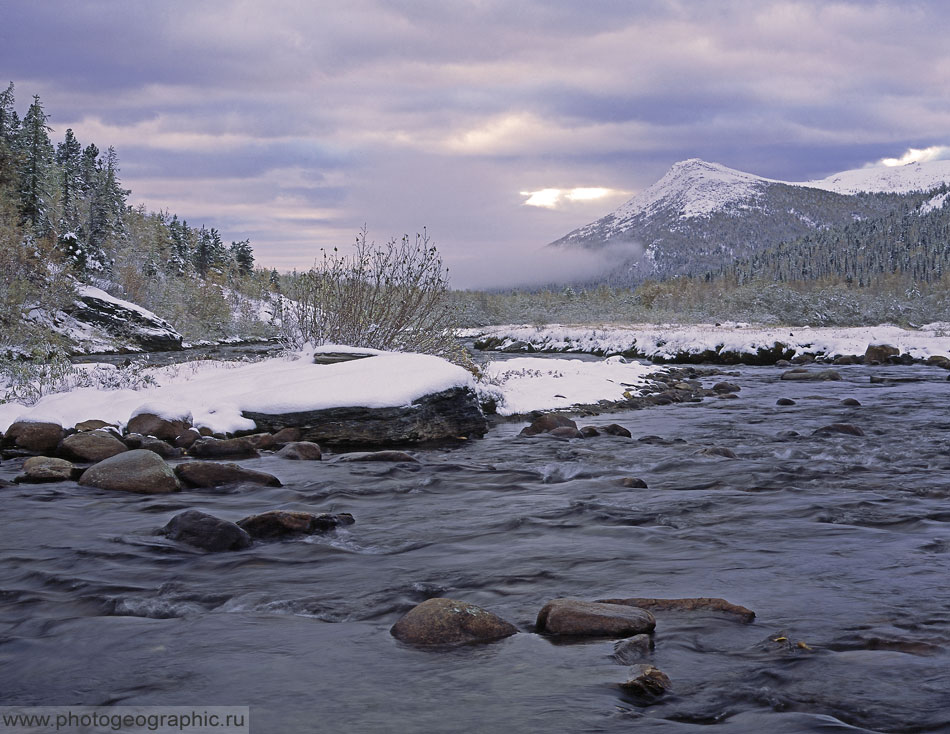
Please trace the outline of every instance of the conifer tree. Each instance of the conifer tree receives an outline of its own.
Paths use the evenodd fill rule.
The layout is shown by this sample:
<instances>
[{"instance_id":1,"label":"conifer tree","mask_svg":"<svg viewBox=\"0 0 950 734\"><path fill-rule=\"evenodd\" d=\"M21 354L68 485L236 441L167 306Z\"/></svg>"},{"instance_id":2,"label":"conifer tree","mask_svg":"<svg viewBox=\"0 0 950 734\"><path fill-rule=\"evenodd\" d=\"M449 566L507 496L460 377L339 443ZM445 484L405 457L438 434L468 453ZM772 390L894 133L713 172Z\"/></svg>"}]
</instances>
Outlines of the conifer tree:
<instances>
[{"instance_id":1,"label":"conifer tree","mask_svg":"<svg viewBox=\"0 0 950 734\"><path fill-rule=\"evenodd\" d=\"M44 234L50 230L49 211L49 177L54 156L54 149L49 137L50 128L47 124L48 116L44 111L38 95L34 95L33 102L23 120L19 133L18 146L21 157L19 181L20 206L21 214L25 221L29 222L37 233Z\"/></svg>"},{"instance_id":2,"label":"conifer tree","mask_svg":"<svg viewBox=\"0 0 950 734\"><path fill-rule=\"evenodd\" d=\"M253 251L248 238L237 242L232 241L230 248L230 252L237 266L240 273L245 276L249 276L253 272L254 260Z\"/></svg>"}]
</instances>

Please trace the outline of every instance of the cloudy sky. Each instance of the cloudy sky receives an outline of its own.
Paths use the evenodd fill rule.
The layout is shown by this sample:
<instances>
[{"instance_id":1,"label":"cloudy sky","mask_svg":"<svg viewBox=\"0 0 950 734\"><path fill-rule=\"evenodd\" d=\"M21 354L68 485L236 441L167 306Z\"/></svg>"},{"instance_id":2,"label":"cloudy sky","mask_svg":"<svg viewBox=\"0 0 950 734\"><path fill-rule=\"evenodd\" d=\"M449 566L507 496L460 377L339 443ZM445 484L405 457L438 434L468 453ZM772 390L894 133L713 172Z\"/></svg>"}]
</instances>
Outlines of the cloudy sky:
<instances>
[{"instance_id":1,"label":"cloudy sky","mask_svg":"<svg viewBox=\"0 0 950 734\"><path fill-rule=\"evenodd\" d=\"M56 141L71 126L81 142L118 148L123 181L135 200L220 229L227 240L250 237L259 263L281 269L310 266L320 246L349 244L365 222L376 241L427 228L460 287L480 285L551 267L551 257L537 248L608 212L659 177L676 161L695 156L776 179L804 180L929 148L945 154L950 132L950 2L703 0L250 0L238 3L213 0L4 0L0 30L0 74L14 82L21 113L35 93L45 102Z\"/></svg>"}]
</instances>

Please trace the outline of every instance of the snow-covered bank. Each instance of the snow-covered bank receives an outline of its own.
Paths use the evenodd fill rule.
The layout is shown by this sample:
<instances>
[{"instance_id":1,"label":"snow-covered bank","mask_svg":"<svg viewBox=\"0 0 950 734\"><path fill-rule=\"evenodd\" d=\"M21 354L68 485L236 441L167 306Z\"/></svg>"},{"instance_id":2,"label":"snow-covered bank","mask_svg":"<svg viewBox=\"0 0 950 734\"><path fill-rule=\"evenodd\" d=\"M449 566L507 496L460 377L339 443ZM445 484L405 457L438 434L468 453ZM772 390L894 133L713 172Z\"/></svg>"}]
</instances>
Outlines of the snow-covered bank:
<instances>
[{"instance_id":1,"label":"snow-covered bank","mask_svg":"<svg viewBox=\"0 0 950 734\"><path fill-rule=\"evenodd\" d=\"M594 404L601 400L620 401L632 395L639 395L648 373L655 373L657 368L637 362L628 362L620 357L611 357L599 362L593 362L570 359L524 357L490 362L482 368L487 384L479 387L482 396L491 396L495 401L498 414L508 416L539 410L565 409L575 405Z\"/></svg>"},{"instance_id":2,"label":"snow-covered bank","mask_svg":"<svg viewBox=\"0 0 950 734\"><path fill-rule=\"evenodd\" d=\"M48 395L30 407L15 403L0 404L0 432L16 420L47 421L70 427L81 421L97 419L122 427L137 413L145 410L172 418L190 414L194 425L225 433L254 430L255 423L242 415L243 411L262 413L288 413L354 406L376 408L405 406L424 396L456 387L474 388L474 377L464 369L437 357L419 354L398 354L329 346L318 348L318 352L357 352L374 355L370 358L332 364L313 364L314 349L285 358L271 359L251 364L205 361L175 365L148 370L158 384L141 390L103 390L88 388Z\"/></svg>"},{"instance_id":3,"label":"snow-covered bank","mask_svg":"<svg viewBox=\"0 0 950 734\"><path fill-rule=\"evenodd\" d=\"M608 325L598 327L551 324L544 326L507 325L467 330L463 336L476 337L487 348L509 351L531 351L587 353L603 355L622 354L658 361L688 361L691 356L745 355L751 359L766 352L788 358L805 354L828 360L847 355L863 355L870 344L889 344L916 359L923 360L933 356L950 356L950 323L929 324L913 330L890 325L867 327L766 327L738 323L686 325L663 324Z\"/></svg>"}]
</instances>

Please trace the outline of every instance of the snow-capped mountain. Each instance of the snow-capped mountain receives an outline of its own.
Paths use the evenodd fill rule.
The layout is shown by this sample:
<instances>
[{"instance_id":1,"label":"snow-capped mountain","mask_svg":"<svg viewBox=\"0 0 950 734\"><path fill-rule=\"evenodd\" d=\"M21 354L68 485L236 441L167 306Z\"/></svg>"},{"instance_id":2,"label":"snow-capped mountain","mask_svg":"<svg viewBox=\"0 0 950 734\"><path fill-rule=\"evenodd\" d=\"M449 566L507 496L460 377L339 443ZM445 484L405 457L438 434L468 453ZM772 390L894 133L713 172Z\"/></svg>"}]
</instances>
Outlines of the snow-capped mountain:
<instances>
[{"instance_id":1,"label":"snow-capped mountain","mask_svg":"<svg viewBox=\"0 0 950 734\"><path fill-rule=\"evenodd\" d=\"M950 161L936 161L896 167L873 167L842 172L817 181L789 182L769 179L698 159L690 159L674 164L661 179L626 202L612 213L557 240L552 246L598 248L614 244L638 245L637 255L617 263L618 270L629 280L708 271L756 251L824 228L844 226L854 221L881 216L898 207L909 192L925 192L950 182Z\"/></svg>"}]
</instances>

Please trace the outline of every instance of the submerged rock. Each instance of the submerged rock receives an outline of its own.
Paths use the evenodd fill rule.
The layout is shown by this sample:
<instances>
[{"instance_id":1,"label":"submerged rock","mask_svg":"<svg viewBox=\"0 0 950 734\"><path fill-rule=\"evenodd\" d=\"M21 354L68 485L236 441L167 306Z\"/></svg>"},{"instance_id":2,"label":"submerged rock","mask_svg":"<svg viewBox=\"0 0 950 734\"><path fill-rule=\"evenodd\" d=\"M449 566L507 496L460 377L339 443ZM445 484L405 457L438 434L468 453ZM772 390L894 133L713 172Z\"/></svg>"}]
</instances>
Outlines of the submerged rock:
<instances>
[{"instance_id":1,"label":"submerged rock","mask_svg":"<svg viewBox=\"0 0 950 734\"><path fill-rule=\"evenodd\" d=\"M328 531L340 526L354 524L354 517L348 513L315 515L305 512L275 510L251 516L238 521L237 525L250 534L253 538L266 539L274 539Z\"/></svg>"},{"instance_id":2,"label":"submerged rock","mask_svg":"<svg viewBox=\"0 0 950 734\"><path fill-rule=\"evenodd\" d=\"M560 426L547 432L547 435L553 436L559 438L573 439L584 438L584 434L576 428L574 428L567 426Z\"/></svg>"},{"instance_id":3,"label":"submerged rock","mask_svg":"<svg viewBox=\"0 0 950 734\"><path fill-rule=\"evenodd\" d=\"M295 440L307 440L323 446L387 446L442 441L483 435L489 428L474 391L467 387L455 387L421 397L409 405L385 408L371 408L355 406L280 414L272 414L244 411L243 416L255 421L259 428L275 433L276 440L282 428L299 428L300 435Z\"/></svg>"},{"instance_id":4,"label":"submerged rock","mask_svg":"<svg viewBox=\"0 0 950 734\"><path fill-rule=\"evenodd\" d=\"M652 614L645 610L619 604L583 601L575 599L562 598L549 601L538 614L536 625L538 632L554 635L589 636L608 636L619 637L651 632L655 629L655 620Z\"/></svg>"},{"instance_id":5,"label":"submerged rock","mask_svg":"<svg viewBox=\"0 0 950 734\"><path fill-rule=\"evenodd\" d=\"M291 460L319 461L322 457L322 452L320 446L315 443L307 441L294 441L285 444L276 454L278 457Z\"/></svg>"},{"instance_id":6,"label":"submerged rock","mask_svg":"<svg viewBox=\"0 0 950 734\"><path fill-rule=\"evenodd\" d=\"M620 480L621 486L628 488L636 488L645 489L649 487L643 479L634 477L625 477Z\"/></svg>"},{"instance_id":7,"label":"submerged rock","mask_svg":"<svg viewBox=\"0 0 950 734\"><path fill-rule=\"evenodd\" d=\"M16 477L14 481L18 483L41 483L67 481L75 477L76 469L70 461L58 458L36 456L28 458L23 465L23 474Z\"/></svg>"},{"instance_id":8,"label":"submerged rock","mask_svg":"<svg viewBox=\"0 0 950 734\"><path fill-rule=\"evenodd\" d=\"M814 431L812 435L819 436L827 436L837 434L841 435L864 436L866 435L862 429L852 424L844 423L833 423L819 428Z\"/></svg>"},{"instance_id":9,"label":"submerged rock","mask_svg":"<svg viewBox=\"0 0 950 734\"><path fill-rule=\"evenodd\" d=\"M83 473L79 480L79 484L105 489L150 494L174 492L180 490L180 483L171 467L155 453L144 449L136 449L127 451L108 458L92 466Z\"/></svg>"},{"instance_id":10,"label":"submerged rock","mask_svg":"<svg viewBox=\"0 0 950 734\"><path fill-rule=\"evenodd\" d=\"M712 386L712 390L717 393L732 393L740 391L741 387L733 383L722 381L724 382L719 382Z\"/></svg>"},{"instance_id":11,"label":"submerged rock","mask_svg":"<svg viewBox=\"0 0 950 734\"><path fill-rule=\"evenodd\" d=\"M414 607L393 625L390 631L393 636L403 642L419 645L440 645L463 644L492 641L513 635L518 631L516 627L492 613L470 603L444 598L432 598Z\"/></svg>"},{"instance_id":12,"label":"submerged rock","mask_svg":"<svg viewBox=\"0 0 950 734\"><path fill-rule=\"evenodd\" d=\"M839 372L831 369L817 370L808 370L804 368L796 368L783 373L780 379L790 381L840 381L842 378Z\"/></svg>"},{"instance_id":13,"label":"submerged rock","mask_svg":"<svg viewBox=\"0 0 950 734\"><path fill-rule=\"evenodd\" d=\"M622 689L639 697L652 699L664 695L672 686L671 681L667 675L653 666L645 664L631 666L630 675L626 682L620 684Z\"/></svg>"},{"instance_id":14,"label":"submerged rock","mask_svg":"<svg viewBox=\"0 0 950 734\"><path fill-rule=\"evenodd\" d=\"M653 641L649 634L638 634L626 639L620 640L614 643L613 650L611 657L620 664L627 665L631 665L643 660L650 655L653 648Z\"/></svg>"},{"instance_id":15,"label":"submerged rock","mask_svg":"<svg viewBox=\"0 0 950 734\"><path fill-rule=\"evenodd\" d=\"M109 433L101 430L95 430L73 434L66 437L59 446L58 453L62 458L82 462L98 462L128 450L127 446L121 441Z\"/></svg>"},{"instance_id":16,"label":"submerged rock","mask_svg":"<svg viewBox=\"0 0 950 734\"><path fill-rule=\"evenodd\" d=\"M632 598L599 599L599 603L627 606L654 611L695 611L725 613L737 617L746 623L754 620L756 614L746 607L729 602L721 598L700 597L694 598L650 598L634 597Z\"/></svg>"},{"instance_id":17,"label":"submerged rock","mask_svg":"<svg viewBox=\"0 0 950 734\"><path fill-rule=\"evenodd\" d=\"M779 398L776 402L776 406L789 406L796 405L796 401L792 399L788 398Z\"/></svg>"},{"instance_id":18,"label":"submerged rock","mask_svg":"<svg viewBox=\"0 0 950 734\"><path fill-rule=\"evenodd\" d=\"M384 451L360 452L352 452L339 455L332 460L335 462L407 462L418 463L418 459L405 452L393 450L382 450Z\"/></svg>"},{"instance_id":19,"label":"submerged rock","mask_svg":"<svg viewBox=\"0 0 950 734\"><path fill-rule=\"evenodd\" d=\"M628 438L632 438L631 432L626 428L616 423L612 423L602 427L602 431L608 435L617 436Z\"/></svg>"},{"instance_id":20,"label":"submerged rock","mask_svg":"<svg viewBox=\"0 0 950 734\"><path fill-rule=\"evenodd\" d=\"M696 454L710 456L715 456L732 459L738 459L737 455L731 449L724 447L706 447L698 451Z\"/></svg>"},{"instance_id":21,"label":"submerged rock","mask_svg":"<svg viewBox=\"0 0 950 734\"><path fill-rule=\"evenodd\" d=\"M851 407L859 407L862 405L857 399L851 398L846 398L841 401L841 405Z\"/></svg>"},{"instance_id":22,"label":"submerged rock","mask_svg":"<svg viewBox=\"0 0 950 734\"><path fill-rule=\"evenodd\" d=\"M212 552L217 552L244 549L252 544L252 537L236 524L197 510L191 509L176 515L162 528L161 533L170 539Z\"/></svg>"},{"instance_id":23,"label":"submerged rock","mask_svg":"<svg viewBox=\"0 0 950 734\"><path fill-rule=\"evenodd\" d=\"M202 488L216 487L229 484L244 483L276 487L283 486L277 477L267 473L244 468L234 463L206 462L185 462L177 465L174 470L175 474L182 482L191 487Z\"/></svg>"}]
</instances>

